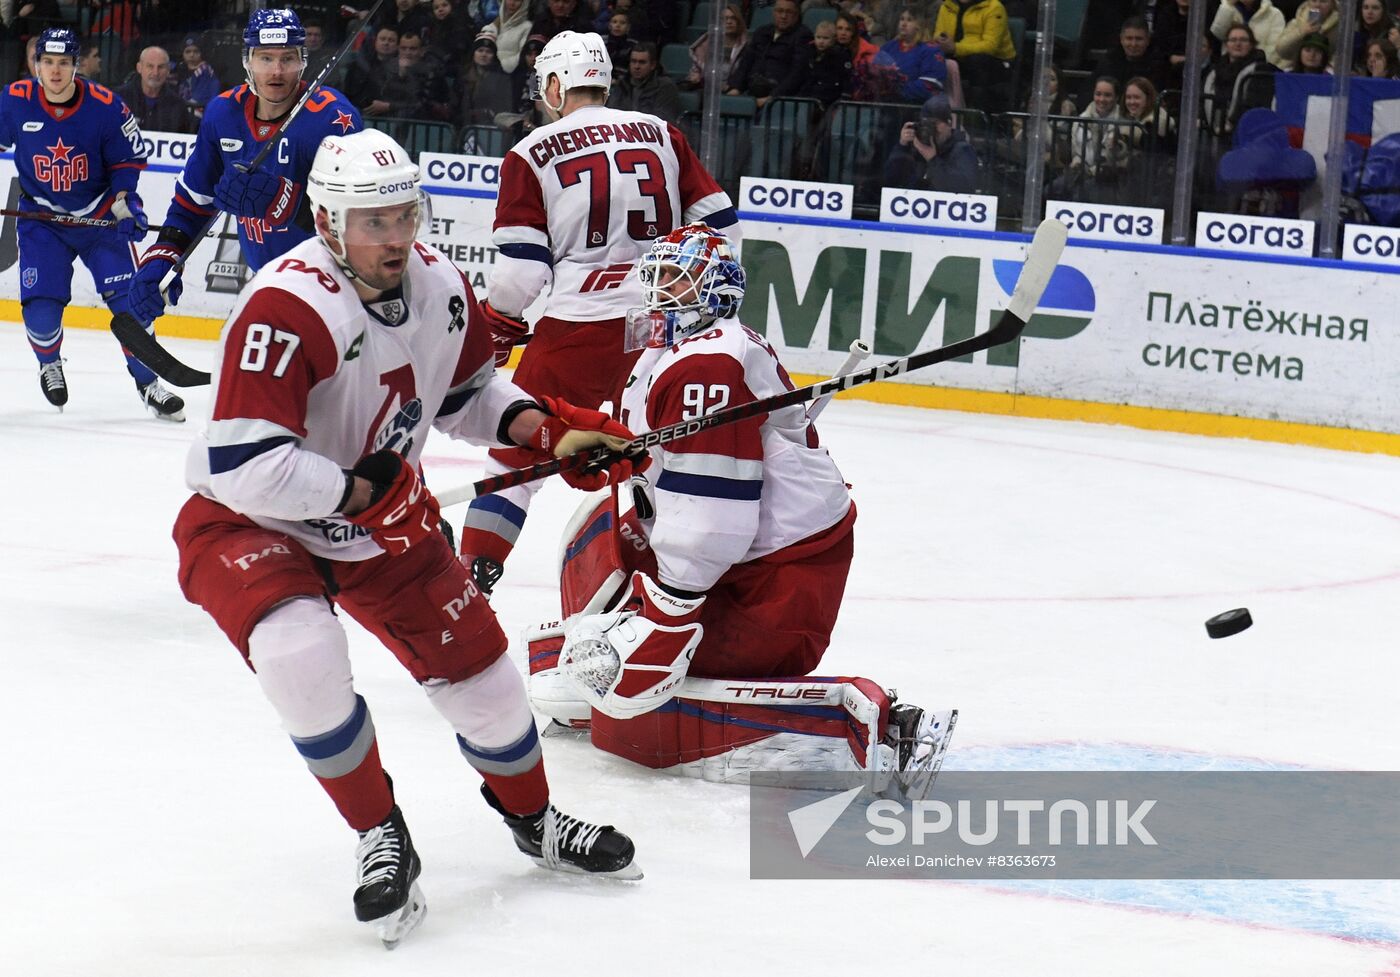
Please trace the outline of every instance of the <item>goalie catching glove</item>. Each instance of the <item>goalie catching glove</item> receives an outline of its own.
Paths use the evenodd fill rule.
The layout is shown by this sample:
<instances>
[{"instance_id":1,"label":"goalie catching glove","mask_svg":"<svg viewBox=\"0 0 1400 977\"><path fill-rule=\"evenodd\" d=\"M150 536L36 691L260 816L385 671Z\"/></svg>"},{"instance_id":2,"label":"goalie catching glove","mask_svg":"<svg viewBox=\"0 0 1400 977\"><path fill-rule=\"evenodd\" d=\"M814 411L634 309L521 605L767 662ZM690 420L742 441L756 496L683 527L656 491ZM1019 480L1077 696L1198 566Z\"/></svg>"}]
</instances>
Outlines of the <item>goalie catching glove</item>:
<instances>
[{"instance_id":1,"label":"goalie catching glove","mask_svg":"<svg viewBox=\"0 0 1400 977\"><path fill-rule=\"evenodd\" d=\"M348 521L369 531L373 539L388 553L398 556L438 531L440 516L440 505L423 483L417 471L395 452L384 450L363 457L349 474L371 482L372 490L369 504L358 512L344 516Z\"/></svg>"},{"instance_id":2,"label":"goalie catching glove","mask_svg":"<svg viewBox=\"0 0 1400 977\"><path fill-rule=\"evenodd\" d=\"M510 316L497 310L487 301L483 301L479 307L491 330L495 365L498 369L505 366L515 346L523 344L529 336L529 327L524 319Z\"/></svg>"},{"instance_id":3,"label":"goalie catching glove","mask_svg":"<svg viewBox=\"0 0 1400 977\"><path fill-rule=\"evenodd\" d=\"M678 692L704 631L699 619L705 595L680 593L664 588L645 573L634 571L626 597L617 611L581 617L570 626L559 660L561 669L591 707L615 719L630 719L660 707Z\"/></svg>"},{"instance_id":4,"label":"goalie catching glove","mask_svg":"<svg viewBox=\"0 0 1400 977\"><path fill-rule=\"evenodd\" d=\"M526 447L549 457L562 458L584 451L602 447L612 452L603 462L561 473L566 482L576 488L592 491L627 480L635 472L644 471L650 463L650 456L644 451L633 456L622 453L634 436L627 428L600 411L579 408L559 398L541 397L540 401L543 409L550 415L533 433Z\"/></svg>"}]
</instances>

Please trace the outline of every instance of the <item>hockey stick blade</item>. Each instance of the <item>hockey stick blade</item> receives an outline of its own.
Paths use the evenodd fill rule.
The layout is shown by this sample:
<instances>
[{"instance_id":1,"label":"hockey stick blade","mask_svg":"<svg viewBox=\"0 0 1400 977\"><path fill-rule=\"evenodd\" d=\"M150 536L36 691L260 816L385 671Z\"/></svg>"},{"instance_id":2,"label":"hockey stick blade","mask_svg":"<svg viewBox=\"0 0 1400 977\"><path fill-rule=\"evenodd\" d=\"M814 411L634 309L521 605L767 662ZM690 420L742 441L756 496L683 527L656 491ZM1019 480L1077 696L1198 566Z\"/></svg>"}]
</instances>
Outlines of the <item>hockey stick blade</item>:
<instances>
[{"instance_id":1,"label":"hockey stick blade","mask_svg":"<svg viewBox=\"0 0 1400 977\"><path fill-rule=\"evenodd\" d=\"M1041 222L1031 243L1009 306L988 331L948 345L881 364L859 371L641 434L628 444L624 453L631 455L690 436L707 429L827 397L856 386L887 379L1016 340L1020 336L1046 288L1067 242L1067 226L1053 218ZM489 477L475 483L452 488L436 495L441 506L449 506L565 471L606 465L613 453L600 448Z\"/></svg>"},{"instance_id":2,"label":"hockey stick blade","mask_svg":"<svg viewBox=\"0 0 1400 977\"><path fill-rule=\"evenodd\" d=\"M206 385L211 382L211 374L186 365L158 343L155 337L146 331L140 322L128 313L122 313L113 317L110 328L123 347L160 377L174 386L183 388Z\"/></svg>"}]
</instances>

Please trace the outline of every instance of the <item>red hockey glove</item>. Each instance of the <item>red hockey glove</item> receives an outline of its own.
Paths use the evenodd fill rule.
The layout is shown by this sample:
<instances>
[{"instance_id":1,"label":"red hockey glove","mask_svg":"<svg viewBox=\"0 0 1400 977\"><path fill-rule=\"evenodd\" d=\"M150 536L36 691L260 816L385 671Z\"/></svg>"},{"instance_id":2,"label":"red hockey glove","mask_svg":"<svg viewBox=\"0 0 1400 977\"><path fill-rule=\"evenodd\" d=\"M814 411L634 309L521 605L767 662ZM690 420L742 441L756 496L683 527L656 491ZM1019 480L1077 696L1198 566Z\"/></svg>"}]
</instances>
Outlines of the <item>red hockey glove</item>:
<instances>
[{"instance_id":1,"label":"red hockey glove","mask_svg":"<svg viewBox=\"0 0 1400 977\"><path fill-rule=\"evenodd\" d=\"M483 301L480 307L492 333L492 341L495 348L495 365L499 368L505 366L515 346L522 345L529 335L529 325L522 319L510 316L500 312L490 305L489 301Z\"/></svg>"},{"instance_id":2,"label":"red hockey glove","mask_svg":"<svg viewBox=\"0 0 1400 977\"><path fill-rule=\"evenodd\" d=\"M559 398L541 397L541 403L550 415L532 435L528 446L544 454L559 458L598 447L607 447L611 453L603 462L586 468L561 473L566 482L573 487L591 491L627 480L635 472L644 471L650 463L649 454L643 451L634 456L621 453L634 436L627 428L600 411L579 408Z\"/></svg>"},{"instance_id":3,"label":"red hockey glove","mask_svg":"<svg viewBox=\"0 0 1400 977\"><path fill-rule=\"evenodd\" d=\"M370 531L373 538L390 554L398 556L438 531L441 509L434 496L426 489L417 472L399 455L386 449L363 457L352 470L353 475L366 479L373 487L370 504L358 513L344 515L347 520Z\"/></svg>"}]
</instances>

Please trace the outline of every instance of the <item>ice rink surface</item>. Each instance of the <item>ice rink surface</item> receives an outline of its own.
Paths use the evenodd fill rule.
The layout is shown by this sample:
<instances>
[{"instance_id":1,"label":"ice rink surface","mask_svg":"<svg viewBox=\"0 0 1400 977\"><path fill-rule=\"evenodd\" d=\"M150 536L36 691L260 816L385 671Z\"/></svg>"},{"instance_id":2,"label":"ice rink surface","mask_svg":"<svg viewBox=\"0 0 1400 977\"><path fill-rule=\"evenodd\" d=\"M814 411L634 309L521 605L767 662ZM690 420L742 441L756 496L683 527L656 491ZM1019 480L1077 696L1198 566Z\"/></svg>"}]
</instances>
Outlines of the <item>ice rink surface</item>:
<instances>
[{"instance_id":1,"label":"ice rink surface","mask_svg":"<svg viewBox=\"0 0 1400 977\"><path fill-rule=\"evenodd\" d=\"M308 774L233 647L178 590L170 525L184 498L183 456L206 405L203 391L192 392L189 424L172 426L144 415L110 335L75 329L64 345L72 400L62 415L43 402L22 329L0 326L0 512L0 636L5 832L0 971L8 975L414 975L537 973L1103 975L1400 975L1400 888L1397 883L1245 882L978 884L932 881L750 882L745 790L646 772L572 741L545 740L554 797L565 811L620 826L635 838L646 879L635 885L557 876L532 867L482 800L448 728L389 654L350 624L357 685L373 708L380 746L424 863L427 921L392 955L351 914L354 838ZM962 710L948 765L964 769L1399 769L1400 459L1268 444L844 402L831 406L819 425L859 504L856 563L825 672L863 674L922 704ZM515 644L523 626L554 616L556 537L576 498L559 483L542 492L494 604ZM478 478L482 450L436 438L424 456L430 485L442 488ZM1209 641L1202 621L1245 604L1257 623L1237 638ZM208 365L208 343L169 342L189 362Z\"/></svg>"}]
</instances>

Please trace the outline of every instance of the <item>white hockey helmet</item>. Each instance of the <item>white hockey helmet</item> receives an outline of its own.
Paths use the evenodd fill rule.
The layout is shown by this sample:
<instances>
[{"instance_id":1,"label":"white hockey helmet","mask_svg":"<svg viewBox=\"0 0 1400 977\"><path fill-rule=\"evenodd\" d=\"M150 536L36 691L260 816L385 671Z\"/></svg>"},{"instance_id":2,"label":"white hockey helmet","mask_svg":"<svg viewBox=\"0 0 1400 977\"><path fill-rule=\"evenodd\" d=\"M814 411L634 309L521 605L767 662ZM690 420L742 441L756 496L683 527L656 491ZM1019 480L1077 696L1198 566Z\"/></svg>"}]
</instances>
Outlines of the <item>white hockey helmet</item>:
<instances>
[{"instance_id":1,"label":"white hockey helmet","mask_svg":"<svg viewBox=\"0 0 1400 977\"><path fill-rule=\"evenodd\" d=\"M316 214L324 211L331 238L344 245L403 243L412 241L430 215L429 199L421 188L419 167L395 140L380 130L369 129L344 135L327 136L320 144L308 177L306 192ZM371 209L390 212L365 221L351 221L349 211L356 209ZM336 260L353 275L340 254ZM413 211L404 210L405 205L416 205Z\"/></svg>"},{"instance_id":2,"label":"white hockey helmet","mask_svg":"<svg viewBox=\"0 0 1400 977\"><path fill-rule=\"evenodd\" d=\"M596 33L582 33L565 30L550 39L536 58L534 69L541 97L549 108L557 112L562 112L564 95L571 89L587 87L601 89L605 96L610 88L613 70L612 62L602 37ZM549 105L546 94L551 76L559 76L561 89L559 106Z\"/></svg>"}]
</instances>

